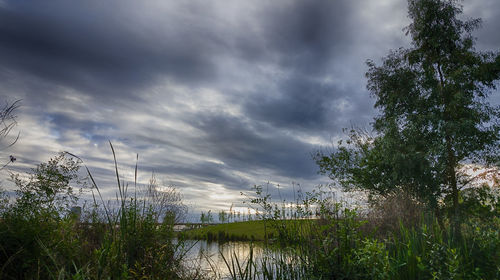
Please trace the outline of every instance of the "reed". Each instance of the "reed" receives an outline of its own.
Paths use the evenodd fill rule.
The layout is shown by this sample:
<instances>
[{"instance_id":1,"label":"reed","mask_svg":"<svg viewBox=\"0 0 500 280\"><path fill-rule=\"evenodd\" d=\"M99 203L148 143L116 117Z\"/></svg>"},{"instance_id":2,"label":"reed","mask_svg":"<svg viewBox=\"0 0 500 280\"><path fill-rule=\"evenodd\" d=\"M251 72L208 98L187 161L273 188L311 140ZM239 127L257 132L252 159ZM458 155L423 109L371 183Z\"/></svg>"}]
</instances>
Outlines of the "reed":
<instances>
[{"instance_id":1,"label":"reed","mask_svg":"<svg viewBox=\"0 0 500 280\"><path fill-rule=\"evenodd\" d=\"M28 182L18 181L24 191L12 202L3 202L0 224L0 258L1 262L0 279L144 279L181 279L191 274L182 265L183 249L183 241L176 239L173 229L174 222L183 209L180 198L175 191L162 192L156 188L154 178L145 190L140 188L137 183L137 164L132 188L120 179L119 170L114 148L110 141L110 146L114 162L117 187L117 197L115 201L105 201L100 188L89 169L84 165L90 181L93 200L90 206L85 208L82 221L67 213L59 207L52 207L57 198L66 196L60 190L71 192L71 180L78 169L71 169L75 172L67 175L63 172L68 167L62 159L69 156L83 162L74 155L67 153L58 157L59 161L53 161L47 171L60 181L41 181L38 173ZM37 196L40 190L55 192L50 201Z\"/></svg>"},{"instance_id":2,"label":"reed","mask_svg":"<svg viewBox=\"0 0 500 280\"><path fill-rule=\"evenodd\" d=\"M370 226L368 232L365 225L371 222L356 209L350 208L346 204L320 199L313 195L298 203L302 205L309 203L315 211L315 218L306 222L296 223L282 219L281 213L271 212L282 208L265 195L253 200L262 211L271 211L264 214L270 227L277 231L276 239L258 259L252 252L247 259L240 260L236 254L223 256L229 273L229 279L500 279L500 219L495 216L498 210L494 207L490 209L495 217L487 223L474 218L474 215L465 215L460 242L454 239L449 220L443 226L431 215L422 211L420 221L408 226L408 220L400 221L399 228L380 234Z\"/></svg>"}]
</instances>

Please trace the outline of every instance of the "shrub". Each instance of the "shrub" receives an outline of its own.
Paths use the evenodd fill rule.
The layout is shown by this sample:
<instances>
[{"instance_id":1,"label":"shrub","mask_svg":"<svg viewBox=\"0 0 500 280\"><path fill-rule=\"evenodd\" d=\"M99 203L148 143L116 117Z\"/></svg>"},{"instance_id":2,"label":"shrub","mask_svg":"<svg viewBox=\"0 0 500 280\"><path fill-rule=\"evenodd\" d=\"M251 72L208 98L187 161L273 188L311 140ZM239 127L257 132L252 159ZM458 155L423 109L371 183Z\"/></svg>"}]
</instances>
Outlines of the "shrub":
<instances>
[{"instance_id":1,"label":"shrub","mask_svg":"<svg viewBox=\"0 0 500 280\"><path fill-rule=\"evenodd\" d=\"M71 186L75 185L85 186L77 175L82 160L68 157L68 154L61 154L45 163L40 164L26 179L19 175L12 176L18 188L18 195L12 203L3 199L0 215L0 279L119 279L132 278L179 279L181 275L190 275L182 270L180 249L183 243L181 239L176 241L173 229L174 222L181 217L185 208L182 204L178 192L171 188L166 192L159 192L153 177L146 190L135 189L133 198L127 195L128 186L118 180L119 197L114 204L95 199L90 209L84 209L82 222L69 213L67 209L75 204L78 197ZM88 171L94 192L100 196L100 190ZM115 176L119 178L117 167Z\"/></svg>"}]
</instances>

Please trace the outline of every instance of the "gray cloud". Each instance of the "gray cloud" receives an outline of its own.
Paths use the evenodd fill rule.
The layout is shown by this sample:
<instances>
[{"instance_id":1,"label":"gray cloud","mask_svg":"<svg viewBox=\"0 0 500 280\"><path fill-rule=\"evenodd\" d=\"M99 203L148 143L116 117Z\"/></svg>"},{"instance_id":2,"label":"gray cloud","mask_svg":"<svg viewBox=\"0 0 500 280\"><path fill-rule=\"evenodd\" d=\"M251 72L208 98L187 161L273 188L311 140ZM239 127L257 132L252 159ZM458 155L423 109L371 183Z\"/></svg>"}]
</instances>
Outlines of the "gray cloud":
<instances>
[{"instance_id":1,"label":"gray cloud","mask_svg":"<svg viewBox=\"0 0 500 280\"><path fill-rule=\"evenodd\" d=\"M44 80L78 89L88 94L99 96L111 95L124 98L133 89L146 87L161 75L171 76L183 82L198 83L214 77L211 44L211 40L196 30L186 30L181 19L171 19L166 25L175 24L174 30L161 32L164 26L149 33L147 27L142 27L136 18L129 18L131 11L118 9L119 3L100 4L96 1L82 2L53 1L46 3L26 1L12 1L0 10L0 57L5 67L28 73ZM132 9L129 2L122 5Z\"/></svg>"},{"instance_id":2,"label":"gray cloud","mask_svg":"<svg viewBox=\"0 0 500 280\"><path fill-rule=\"evenodd\" d=\"M249 169L249 170L268 169L273 170L279 174L277 175L306 179L314 178L316 169L309 156L315 146L301 142L289 136L274 132L272 128L256 124L246 122L242 119L223 115L212 115L197 117L197 123L192 124L205 132L201 136L202 144L198 144L199 149L206 149L213 156L232 168L240 170Z\"/></svg>"},{"instance_id":3,"label":"gray cloud","mask_svg":"<svg viewBox=\"0 0 500 280\"><path fill-rule=\"evenodd\" d=\"M493 50L499 48L500 44L500 36L497 31L497 27L500 26L500 6L497 1L493 0L485 0L480 2L476 1L467 1L464 3L464 12L468 14L467 18L481 18L482 22L482 26L473 33L478 39L478 45L480 49Z\"/></svg>"},{"instance_id":4,"label":"gray cloud","mask_svg":"<svg viewBox=\"0 0 500 280\"><path fill-rule=\"evenodd\" d=\"M245 114L257 120L269 123L275 127L296 130L316 131L324 129L332 129L336 119L330 119L329 116L334 104L346 96L346 93L341 91L333 85L323 84L317 81L303 77L294 76L294 77L280 81L275 92L264 92L260 93L261 97L249 99L245 105Z\"/></svg>"},{"instance_id":5,"label":"gray cloud","mask_svg":"<svg viewBox=\"0 0 500 280\"><path fill-rule=\"evenodd\" d=\"M312 75L310 74L325 75L324 71L328 69L330 61L338 54L344 52L351 41L352 32L344 32L350 28L350 16L352 7L349 5L349 1L293 1L284 3L267 11L264 25L266 44L269 50L277 56L278 63L301 74Z\"/></svg>"}]
</instances>

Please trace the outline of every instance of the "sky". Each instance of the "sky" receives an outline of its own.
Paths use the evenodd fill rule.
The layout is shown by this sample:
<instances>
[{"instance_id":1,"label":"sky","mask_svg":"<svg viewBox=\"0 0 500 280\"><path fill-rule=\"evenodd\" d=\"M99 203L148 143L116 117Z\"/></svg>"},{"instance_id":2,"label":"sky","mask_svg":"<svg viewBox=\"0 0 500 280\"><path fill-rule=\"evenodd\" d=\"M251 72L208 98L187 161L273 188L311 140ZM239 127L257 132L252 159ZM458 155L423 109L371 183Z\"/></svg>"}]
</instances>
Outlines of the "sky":
<instances>
[{"instance_id":1,"label":"sky","mask_svg":"<svg viewBox=\"0 0 500 280\"><path fill-rule=\"evenodd\" d=\"M0 102L11 102L21 99L21 105L16 112L18 124L11 135L21 134L16 145L0 150L2 160L13 154L18 159L0 174L8 187L8 172L25 172L65 150L81 157L107 198L113 198L117 190L111 150L108 141L114 145L121 176L126 182L133 182L136 157L138 153L139 182L146 183L153 173L163 185L175 185L192 211L227 209L243 200L240 192L249 191L253 185L279 184L283 194L289 195L297 184L306 190L330 181L319 175L311 154L332 144L343 137L342 128L353 126L368 128L376 112L373 108L374 100L366 89L367 58L379 62L392 49L409 46L409 40L401 29L408 25L406 1L399 0L237 1L190 0L184 1L133 1L129 0L45 1L0 0ZM465 17L482 18L483 27L475 33L478 50L500 50L500 2L496 0L468 0L463 2ZM492 92L491 103L500 104L500 93Z\"/></svg>"}]
</instances>

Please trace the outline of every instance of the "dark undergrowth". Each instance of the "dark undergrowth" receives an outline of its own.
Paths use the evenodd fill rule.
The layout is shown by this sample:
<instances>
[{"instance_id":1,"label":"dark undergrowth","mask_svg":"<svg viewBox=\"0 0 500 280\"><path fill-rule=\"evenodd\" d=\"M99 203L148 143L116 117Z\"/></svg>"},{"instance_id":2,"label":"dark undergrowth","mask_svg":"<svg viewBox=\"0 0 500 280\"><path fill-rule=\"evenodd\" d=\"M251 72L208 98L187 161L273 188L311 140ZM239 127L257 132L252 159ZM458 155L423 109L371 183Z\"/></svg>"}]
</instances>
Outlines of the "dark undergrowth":
<instances>
[{"instance_id":1,"label":"dark undergrowth","mask_svg":"<svg viewBox=\"0 0 500 280\"><path fill-rule=\"evenodd\" d=\"M179 194L175 189L159 190L154 177L147 187L140 189L135 182L130 188L119 179L118 168L116 168L117 188L117 200L106 203L101 196L101 191L89 171L88 174L94 200L80 212L81 208L73 208L73 212L68 211L69 207L74 206L78 197L72 186L85 181L78 180L78 171L81 161L67 154L62 154L47 163L39 165L27 179L18 175L13 177L18 189L16 198L10 199L4 195L1 205L0 222L0 279L199 279L204 277L196 269L186 268L181 263L186 250L183 241L176 238L173 228L175 222L184 209Z\"/></svg>"},{"instance_id":2,"label":"dark undergrowth","mask_svg":"<svg viewBox=\"0 0 500 280\"><path fill-rule=\"evenodd\" d=\"M269 245L270 250L262 257L257 258L252 254L246 259L238 260L236 256L224 256L231 279L500 279L500 201L497 188L484 187L462 192L463 205L461 238L457 239L453 234L448 219L440 222L423 208L418 211L409 207L406 212L401 208L397 211L391 206L387 212L387 205L377 206L368 213L347 207L345 203L337 203L327 199L320 200L314 193L295 205L302 219L309 218L311 222L303 223L292 223L288 220L283 219L280 205L270 202L270 196L262 196L262 189L257 188L257 195L253 200L263 211L263 216L276 233L275 242ZM411 203L403 198L390 197L389 202L403 204ZM393 216L408 215L399 219Z\"/></svg>"}]
</instances>

